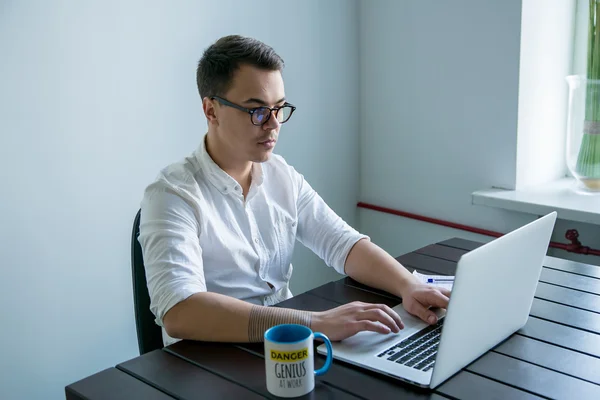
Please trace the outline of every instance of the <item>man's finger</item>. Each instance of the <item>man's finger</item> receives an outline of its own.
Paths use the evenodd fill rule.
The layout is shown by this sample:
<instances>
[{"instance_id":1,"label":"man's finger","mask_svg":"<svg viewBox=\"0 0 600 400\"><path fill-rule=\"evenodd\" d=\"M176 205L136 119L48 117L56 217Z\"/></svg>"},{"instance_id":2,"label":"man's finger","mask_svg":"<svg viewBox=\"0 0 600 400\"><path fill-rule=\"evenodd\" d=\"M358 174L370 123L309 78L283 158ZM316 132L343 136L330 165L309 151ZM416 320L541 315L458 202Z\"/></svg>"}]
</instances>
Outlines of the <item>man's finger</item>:
<instances>
[{"instance_id":1,"label":"man's finger","mask_svg":"<svg viewBox=\"0 0 600 400\"><path fill-rule=\"evenodd\" d=\"M419 300L413 297L413 301L411 301L409 307L405 309L410 313L418 317L422 320L430 324L433 324L437 322L437 316L430 310L422 304L421 304ZM408 302L404 302L405 306L409 303Z\"/></svg>"},{"instance_id":2,"label":"man's finger","mask_svg":"<svg viewBox=\"0 0 600 400\"><path fill-rule=\"evenodd\" d=\"M360 319L365 319L370 321L379 322L384 325L388 327L391 331L396 333L399 332L400 328L391 316L384 311L378 308L373 308L371 309L362 311L362 312L359 316Z\"/></svg>"},{"instance_id":3,"label":"man's finger","mask_svg":"<svg viewBox=\"0 0 600 400\"><path fill-rule=\"evenodd\" d=\"M383 325L379 323L368 320L362 320L358 322L357 321L358 332L363 331L370 331L379 333L384 334L388 334L391 332L390 328L385 325Z\"/></svg>"},{"instance_id":4,"label":"man's finger","mask_svg":"<svg viewBox=\"0 0 600 400\"><path fill-rule=\"evenodd\" d=\"M415 292L415 297L419 302L425 306L430 307L447 308L449 300L448 297L437 290L429 290L425 291Z\"/></svg>"},{"instance_id":5,"label":"man's finger","mask_svg":"<svg viewBox=\"0 0 600 400\"><path fill-rule=\"evenodd\" d=\"M388 306L384 304L372 304L369 306L364 308L366 309L366 310L374 308L376 308L380 309L385 312L393 319L396 324L400 329L404 329L404 325L400 317L393 309Z\"/></svg>"},{"instance_id":6,"label":"man's finger","mask_svg":"<svg viewBox=\"0 0 600 400\"><path fill-rule=\"evenodd\" d=\"M430 324L435 324L438 320L437 315L429 309L430 307L447 308L449 300L444 294L436 290L427 290L425 291L418 291L413 294L415 300L412 304L412 310L407 310L420 318L424 321Z\"/></svg>"},{"instance_id":7,"label":"man's finger","mask_svg":"<svg viewBox=\"0 0 600 400\"><path fill-rule=\"evenodd\" d=\"M438 288L440 292L446 296L446 297L450 298L451 294L451 290L450 290L446 288L440 288L442 287Z\"/></svg>"}]
</instances>

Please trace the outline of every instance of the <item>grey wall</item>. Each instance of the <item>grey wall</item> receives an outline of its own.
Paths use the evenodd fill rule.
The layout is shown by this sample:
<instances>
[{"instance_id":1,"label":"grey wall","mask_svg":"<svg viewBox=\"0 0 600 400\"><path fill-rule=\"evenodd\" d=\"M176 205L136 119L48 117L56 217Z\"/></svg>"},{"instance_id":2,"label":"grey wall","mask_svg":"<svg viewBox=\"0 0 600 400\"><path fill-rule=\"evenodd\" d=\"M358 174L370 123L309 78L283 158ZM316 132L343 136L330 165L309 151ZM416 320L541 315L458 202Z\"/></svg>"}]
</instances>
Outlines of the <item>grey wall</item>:
<instances>
[{"instance_id":1,"label":"grey wall","mask_svg":"<svg viewBox=\"0 0 600 400\"><path fill-rule=\"evenodd\" d=\"M63 0L59 1L5 1L0 4L0 165L2 184L0 239L3 277L0 281L0 301L3 305L0 359L0 399L63 399L65 385L137 355L130 275L130 228L144 188L162 167L194 151L206 128L195 84L195 65L204 48L224 34L237 33L256 37L274 46L288 64L284 72L288 99L298 106L297 115L283 128L277 150L299 169L336 211L353 224L358 193L358 53L357 2L344 0L279 2L271 8L240 1L181 1L174 4L162 1L102 1L88 2ZM299 292L335 277L312 255L300 247L294 261L296 269L291 289Z\"/></svg>"},{"instance_id":2,"label":"grey wall","mask_svg":"<svg viewBox=\"0 0 600 400\"><path fill-rule=\"evenodd\" d=\"M362 201L491 230L506 232L534 219L534 215L516 213L471 205L471 193L486 187L515 187L522 1L458 0L450 2L427 2L384 0L359 1L361 80L361 165L360 196ZM391 254L399 255L434 242L456 236L485 242L491 238L382 213L361 209L358 214L361 229ZM593 247L600 247L600 236L596 226L558 221L553 240L565 242L564 233L567 228L578 228L580 239ZM599 259L552 250L551 254L599 265Z\"/></svg>"}]
</instances>

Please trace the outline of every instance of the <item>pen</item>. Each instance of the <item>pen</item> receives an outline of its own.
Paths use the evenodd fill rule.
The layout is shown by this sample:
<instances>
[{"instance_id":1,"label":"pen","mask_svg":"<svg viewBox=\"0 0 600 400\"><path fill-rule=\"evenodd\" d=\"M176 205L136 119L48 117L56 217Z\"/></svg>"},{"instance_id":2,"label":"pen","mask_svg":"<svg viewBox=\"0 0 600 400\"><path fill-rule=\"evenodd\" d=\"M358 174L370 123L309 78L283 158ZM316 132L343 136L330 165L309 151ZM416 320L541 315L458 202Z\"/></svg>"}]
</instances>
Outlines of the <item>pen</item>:
<instances>
[{"instance_id":1,"label":"pen","mask_svg":"<svg viewBox=\"0 0 600 400\"><path fill-rule=\"evenodd\" d=\"M434 279L432 278L427 278L427 283L445 282L452 282L455 280L452 278L438 278Z\"/></svg>"}]
</instances>

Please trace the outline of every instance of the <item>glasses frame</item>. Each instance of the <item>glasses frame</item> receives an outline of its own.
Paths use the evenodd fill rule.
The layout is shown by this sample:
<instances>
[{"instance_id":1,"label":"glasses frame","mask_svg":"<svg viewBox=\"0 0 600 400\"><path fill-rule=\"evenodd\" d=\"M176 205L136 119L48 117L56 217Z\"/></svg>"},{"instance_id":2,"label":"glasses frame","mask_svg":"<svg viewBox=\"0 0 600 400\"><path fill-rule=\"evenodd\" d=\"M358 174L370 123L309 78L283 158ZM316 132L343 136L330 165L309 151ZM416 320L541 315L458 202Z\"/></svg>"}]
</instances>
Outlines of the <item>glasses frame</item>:
<instances>
[{"instance_id":1,"label":"glasses frame","mask_svg":"<svg viewBox=\"0 0 600 400\"><path fill-rule=\"evenodd\" d=\"M215 100L222 104L239 110L248 113L250 116L251 123L255 126L262 126L269 121L274 110L277 117L280 110L285 107L291 107L291 111L289 117L284 121L279 121L280 124L287 122L291 117L296 109L296 108L293 104L286 102L281 106L272 108L267 106L261 106L252 108L248 108L238 105L218 96L211 96L210 99ZM270 111L267 115L266 119L262 123L258 124L254 123L253 116L259 109L267 109Z\"/></svg>"}]
</instances>

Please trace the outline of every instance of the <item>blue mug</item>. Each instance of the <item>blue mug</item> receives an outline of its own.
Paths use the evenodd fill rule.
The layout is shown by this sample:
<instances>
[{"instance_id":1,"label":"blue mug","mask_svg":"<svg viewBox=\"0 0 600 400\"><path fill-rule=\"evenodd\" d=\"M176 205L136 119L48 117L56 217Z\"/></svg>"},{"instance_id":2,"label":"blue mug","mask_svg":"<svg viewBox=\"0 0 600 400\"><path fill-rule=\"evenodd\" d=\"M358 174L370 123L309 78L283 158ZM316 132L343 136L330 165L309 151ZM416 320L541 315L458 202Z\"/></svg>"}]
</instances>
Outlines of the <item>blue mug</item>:
<instances>
[{"instance_id":1,"label":"blue mug","mask_svg":"<svg viewBox=\"0 0 600 400\"><path fill-rule=\"evenodd\" d=\"M331 366L333 357L331 343L327 336L321 333L314 332L306 326L294 324L284 324L275 326L267 330L264 335L264 342L267 390L273 395L281 397L295 397L304 395L312 391L315 385L315 377L325 374ZM327 357L324 366L318 370L314 370L314 348L313 343L315 338L321 339L325 342L327 349Z\"/></svg>"}]
</instances>

